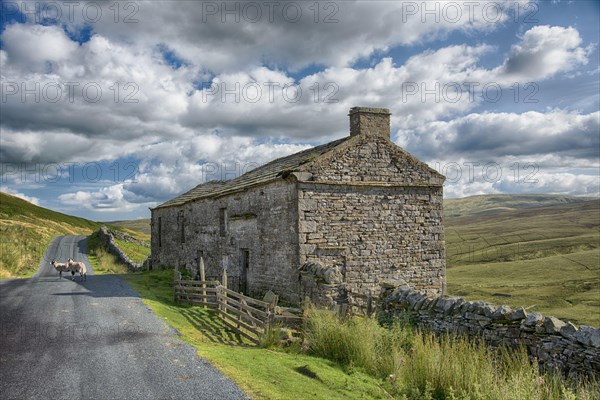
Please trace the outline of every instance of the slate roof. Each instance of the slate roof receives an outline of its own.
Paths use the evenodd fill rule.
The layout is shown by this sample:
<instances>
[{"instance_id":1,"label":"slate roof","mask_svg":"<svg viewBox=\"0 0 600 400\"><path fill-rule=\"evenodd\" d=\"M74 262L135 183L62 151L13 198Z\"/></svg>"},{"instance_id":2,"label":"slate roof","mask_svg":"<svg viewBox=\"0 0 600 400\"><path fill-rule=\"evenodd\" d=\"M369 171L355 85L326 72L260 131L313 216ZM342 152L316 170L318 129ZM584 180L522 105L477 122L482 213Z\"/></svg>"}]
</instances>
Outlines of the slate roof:
<instances>
[{"instance_id":1,"label":"slate roof","mask_svg":"<svg viewBox=\"0 0 600 400\"><path fill-rule=\"evenodd\" d=\"M206 198L219 196L245 189L260 184L278 179L284 171L295 171L302 165L334 149L352 137L348 136L338 140L277 159L244 174L234 179L225 181L212 181L199 185L187 192L156 207L155 209L181 205L191 201Z\"/></svg>"}]
</instances>

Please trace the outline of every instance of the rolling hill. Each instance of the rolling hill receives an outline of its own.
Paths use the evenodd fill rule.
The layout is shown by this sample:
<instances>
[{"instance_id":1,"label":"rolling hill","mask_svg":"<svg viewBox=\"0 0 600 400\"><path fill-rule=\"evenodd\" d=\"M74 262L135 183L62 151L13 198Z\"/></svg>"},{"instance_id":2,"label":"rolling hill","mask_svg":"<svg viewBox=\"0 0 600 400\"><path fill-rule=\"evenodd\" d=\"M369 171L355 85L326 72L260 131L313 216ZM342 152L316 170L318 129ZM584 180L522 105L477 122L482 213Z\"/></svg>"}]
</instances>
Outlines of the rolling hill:
<instances>
[{"instance_id":1,"label":"rolling hill","mask_svg":"<svg viewBox=\"0 0 600 400\"><path fill-rule=\"evenodd\" d=\"M128 220L122 221L115 221L107 222L107 224L124 229L144 234L145 236L144 240L148 241L151 233L150 220L149 218L147 219Z\"/></svg>"},{"instance_id":2,"label":"rolling hill","mask_svg":"<svg viewBox=\"0 0 600 400\"><path fill-rule=\"evenodd\" d=\"M447 282L449 294L464 297L471 300L482 300L514 306L533 306L530 311L537 311L585 324L600 326L600 200L596 199L561 196L504 196L481 196L445 201L446 217L445 221L446 235Z\"/></svg>"},{"instance_id":3,"label":"rolling hill","mask_svg":"<svg viewBox=\"0 0 600 400\"><path fill-rule=\"evenodd\" d=\"M478 195L455 199L444 199L444 212L446 218L456 218L468 216L476 216L493 214L497 214L506 211L512 211L550 206L573 204L599 199L592 197L580 197L561 195L533 195L529 194L519 195L507 195L500 194L496 195Z\"/></svg>"}]
</instances>

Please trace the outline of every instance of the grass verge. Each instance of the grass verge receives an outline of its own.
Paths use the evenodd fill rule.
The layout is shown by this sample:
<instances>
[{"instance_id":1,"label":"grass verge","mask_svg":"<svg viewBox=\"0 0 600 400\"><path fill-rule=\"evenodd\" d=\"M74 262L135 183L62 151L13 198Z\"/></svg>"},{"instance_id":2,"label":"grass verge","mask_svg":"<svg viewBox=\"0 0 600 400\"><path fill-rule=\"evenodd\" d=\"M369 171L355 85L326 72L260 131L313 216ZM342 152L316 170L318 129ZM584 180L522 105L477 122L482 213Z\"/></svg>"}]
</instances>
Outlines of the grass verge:
<instances>
[{"instance_id":1,"label":"grass verge","mask_svg":"<svg viewBox=\"0 0 600 400\"><path fill-rule=\"evenodd\" d=\"M431 335L416 332L404 321L387 321L387 327L381 325L375 320L356 317L341 319L326 311L313 309L309 312L305 328L305 344L290 349L250 347L238 336L227 329L213 311L206 308L177 304L173 301L172 270L127 274L123 275L153 311L181 333L182 339L196 347L199 356L204 357L233 380L251 397L257 399L286 399L295 398L334 399L486 399L511 400L516 398L525 400L596 399L600 397L599 383L571 385L560 377L539 374L536 367L531 365L525 352L494 352L483 346L464 340L447 337L439 339Z\"/></svg>"},{"instance_id":2,"label":"grass verge","mask_svg":"<svg viewBox=\"0 0 600 400\"><path fill-rule=\"evenodd\" d=\"M150 248L148 247L142 246L136 243L126 241L115 238L113 239L121 251L127 255L132 262L142 264L150 254Z\"/></svg>"}]
</instances>

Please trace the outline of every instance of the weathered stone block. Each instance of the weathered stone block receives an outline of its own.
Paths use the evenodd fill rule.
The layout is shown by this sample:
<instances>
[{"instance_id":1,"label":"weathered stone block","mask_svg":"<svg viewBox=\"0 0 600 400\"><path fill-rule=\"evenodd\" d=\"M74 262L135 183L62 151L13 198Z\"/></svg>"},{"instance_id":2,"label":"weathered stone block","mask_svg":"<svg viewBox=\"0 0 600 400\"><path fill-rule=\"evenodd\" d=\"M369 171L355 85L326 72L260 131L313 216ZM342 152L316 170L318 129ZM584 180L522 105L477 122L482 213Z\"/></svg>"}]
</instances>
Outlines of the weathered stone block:
<instances>
[{"instance_id":1,"label":"weathered stone block","mask_svg":"<svg viewBox=\"0 0 600 400\"><path fill-rule=\"evenodd\" d=\"M578 331L573 334L574 337L577 341L586 345L592 346L596 348L600 348L600 329L587 326L581 326Z\"/></svg>"},{"instance_id":2,"label":"weathered stone block","mask_svg":"<svg viewBox=\"0 0 600 400\"><path fill-rule=\"evenodd\" d=\"M563 326L560 330L560 334L565 337L568 338L572 338L574 333L577 331L577 327L572 323L571 322L567 322L565 326Z\"/></svg>"},{"instance_id":3,"label":"weathered stone block","mask_svg":"<svg viewBox=\"0 0 600 400\"><path fill-rule=\"evenodd\" d=\"M566 326L566 323L554 317L546 317L544 320L544 327L547 333L554 334L558 334L562 328Z\"/></svg>"},{"instance_id":4,"label":"weathered stone block","mask_svg":"<svg viewBox=\"0 0 600 400\"><path fill-rule=\"evenodd\" d=\"M533 327L538 326L543 323L544 319L543 315L539 312L534 312L532 313L527 315L525 320L523 324L526 326L530 326Z\"/></svg>"},{"instance_id":5,"label":"weathered stone block","mask_svg":"<svg viewBox=\"0 0 600 400\"><path fill-rule=\"evenodd\" d=\"M512 310L509 306L505 305L502 305L496 309L492 314L491 316L493 320L508 320Z\"/></svg>"}]
</instances>

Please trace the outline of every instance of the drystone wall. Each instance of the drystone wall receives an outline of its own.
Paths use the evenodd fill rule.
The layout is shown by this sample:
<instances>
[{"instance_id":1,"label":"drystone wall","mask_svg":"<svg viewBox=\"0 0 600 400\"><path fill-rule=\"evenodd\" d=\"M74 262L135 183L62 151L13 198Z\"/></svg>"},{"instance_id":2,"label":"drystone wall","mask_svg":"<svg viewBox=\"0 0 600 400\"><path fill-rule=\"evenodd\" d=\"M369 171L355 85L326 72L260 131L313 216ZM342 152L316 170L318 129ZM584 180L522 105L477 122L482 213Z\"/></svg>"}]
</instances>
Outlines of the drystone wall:
<instances>
[{"instance_id":1,"label":"drystone wall","mask_svg":"<svg viewBox=\"0 0 600 400\"><path fill-rule=\"evenodd\" d=\"M587 326L577 327L573 324L553 317L546 317L538 312L529 313L523 308L513 310L505 305L497 307L485 302L466 301L462 298L428 297L404 284L386 283L383 287L380 306L383 311L389 313L409 312L418 324L427 330L438 334L447 333L482 339L492 347L507 346L513 348L525 345L530 356L537 360L543 371L558 370L569 376L577 375L600 376L600 329Z\"/></svg>"},{"instance_id":2,"label":"drystone wall","mask_svg":"<svg viewBox=\"0 0 600 400\"><path fill-rule=\"evenodd\" d=\"M132 242L148 247L149 246L145 242L141 241L117 231L109 230L106 226L102 226L99 232L99 236L102 243L107 246L109 252L117 257L121 262L125 264L130 271L137 271L143 268L143 264L133 262L118 246L114 240L115 236L121 240Z\"/></svg>"}]
</instances>

